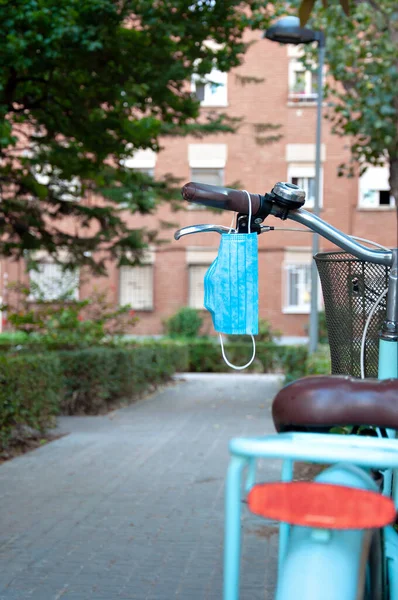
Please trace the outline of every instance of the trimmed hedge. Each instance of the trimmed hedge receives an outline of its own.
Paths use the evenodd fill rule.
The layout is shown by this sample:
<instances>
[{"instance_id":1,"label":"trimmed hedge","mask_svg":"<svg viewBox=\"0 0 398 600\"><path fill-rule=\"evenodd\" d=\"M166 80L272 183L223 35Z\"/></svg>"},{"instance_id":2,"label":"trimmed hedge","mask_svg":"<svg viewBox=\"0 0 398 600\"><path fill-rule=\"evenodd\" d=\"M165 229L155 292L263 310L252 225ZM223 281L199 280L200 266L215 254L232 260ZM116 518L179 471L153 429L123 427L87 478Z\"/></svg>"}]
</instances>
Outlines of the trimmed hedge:
<instances>
[{"instance_id":1,"label":"trimmed hedge","mask_svg":"<svg viewBox=\"0 0 398 600\"><path fill-rule=\"evenodd\" d=\"M285 384L307 375L307 363L309 356L307 346L280 346L278 350L281 371L285 374Z\"/></svg>"},{"instance_id":2,"label":"trimmed hedge","mask_svg":"<svg viewBox=\"0 0 398 600\"><path fill-rule=\"evenodd\" d=\"M24 425L40 431L54 424L54 417L59 411L59 399L62 392L63 382L59 358L54 354L37 354L20 356L6 355L0 356L0 449L6 446L14 430L19 426Z\"/></svg>"},{"instance_id":3,"label":"trimmed hedge","mask_svg":"<svg viewBox=\"0 0 398 600\"><path fill-rule=\"evenodd\" d=\"M198 340L185 342L189 355L189 361L188 370L191 372L228 372L233 370L222 359L221 347L217 340L215 341L209 338L198 339ZM274 371L277 364L277 356L276 345L272 343L256 342L256 359L247 370L249 373L255 371L264 373ZM250 360L252 353L252 347L251 343L243 342L225 342L224 347L226 355L229 361L237 366L245 364Z\"/></svg>"},{"instance_id":4,"label":"trimmed hedge","mask_svg":"<svg viewBox=\"0 0 398 600\"><path fill-rule=\"evenodd\" d=\"M138 344L129 348L110 348L102 347L84 350L29 354L24 352L18 355L8 354L0 356L0 451L8 446L14 430L20 426L28 426L42 432L53 424L55 415L60 412L67 414L97 414L109 408L111 403L122 398L134 399L144 392L169 379L176 370L187 371L187 349L181 344L174 342L151 343Z\"/></svg>"},{"instance_id":5,"label":"trimmed hedge","mask_svg":"<svg viewBox=\"0 0 398 600\"><path fill-rule=\"evenodd\" d=\"M269 342L256 342L256 357L252 364L247 368L247 372L257 372L268 373L279 372L285 374L287 382L309 374L321 373L330 373L330 361L326 355L327 348L313 357L309 357L307 347L303 345L297 346L284 346ZM189 356L189 364L188 368L190 372L231 372L232 370L223 360L220 346L217 341L209 338L204 338L193 341L184 342L188 350ZM225 342L224 347L228 360L234 364L239 365L246 364L252 355L252 344L248 342Z\"/></svg>"},{"instance_id":6,"label":"trimmed hedge","mask_svg":"<svg viewBox=\"0 0 398 600\"><path fill-rule=\"evenodd\" d=\"M252 364L247 368L247 372L276 373L283 373L285 377L284 383L286 384L301 377L318 374L331 374L330 350L328 346L320 346L319 350L312 356L308 356L308 350L305 345L289 346L280 345L270 342L256 342L256 357ZM184 342L188 350L189 356L189 372L233 372L223 360L220 346L215 339L203 338L197 340ZM251 356L252 346L250 342L226 342L224 346L227 358L235 365L242 365L247 363Z\"/></svg>"},{"instance_id":7,"label":"trimmed hedge","mask_svg":"<svg viewBox=\"0 0 398 600\"><path fill-rule=\"evenodd\" d=\"M328 345L321 345L316 353L308 357L305 375L330 374L331 372L331 364L330 349Z\"/></svg>"},{"instance_id":8,"label":"trimmed hedge","mask_svg":"<svg viewBox=\"0 0 398 600\"><path fill-rule=\"evenodd\" d=\"M187 364L187 350L182 344L169 343L145 343L129 348L108 348L102 347L84 350L58 352L64 379L64 392L61 402L61 411L65 414L97 414L108 407L110 403L122 398L134 398L158 384L168 380L176 370L186 370Z\"/></svg>"}]
</instances>

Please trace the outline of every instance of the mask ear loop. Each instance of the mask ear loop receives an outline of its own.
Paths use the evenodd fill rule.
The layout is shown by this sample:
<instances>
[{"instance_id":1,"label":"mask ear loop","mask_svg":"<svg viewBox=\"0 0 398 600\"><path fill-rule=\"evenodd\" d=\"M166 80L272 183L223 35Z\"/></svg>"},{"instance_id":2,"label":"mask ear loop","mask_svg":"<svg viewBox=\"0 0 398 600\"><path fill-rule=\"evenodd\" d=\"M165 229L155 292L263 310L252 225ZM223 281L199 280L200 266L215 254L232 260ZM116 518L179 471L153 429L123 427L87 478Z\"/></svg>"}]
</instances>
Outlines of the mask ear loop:
<instances>
[{"instance_id":1,"label":"mask ear loop","mask_svg":"<svg viewBox=\"0 0 398 600\"><path fill-rule=\"evenodd\" d=\"M223 334L219 333L219 337L222 351L222 355L225 362L228 366L236 370L241 370L245 369L251 365L255 357L256 351L256 346L254 337L251 333L252 342L253 346L253 351L251 359L245 365L241 366L236 366L231 363L230 363L225 354L225 352L222 335Z\"/></svg>"},{"instance_id":2,"label":"mask ear loop","mask_svg":"<svg viewBox=\"0 0 398 600\"><path fill-rule=\"evenodd\" d=\"M251 226L252 208L252 203L250 195L248 191L247 190L243 190L243 191L247 196L249 205L248 222L248 233L251 233Z\"/></svg>"},{"instance_id":3,"label":"mask ear loop","mask_svg":"<svg viewBox=\"0 0 398 600\"><path fill-rule=\"evenodd\" d=\"M235 213L232 217L231 223L230 226L228 233L229 235L233 229L235 233L235 231L234 226L233 228L235 217Z\"/></svg>"},{"instance_id":4,"label":"mask ear loop","mask_svg":"<svg viewBox=\"0 0 398 600\"><path fill-rule=\"evenodd\" d=\"M251 226L252 208L252 204L250 195L247 190L243 190L243 192L247 195L249 204L248 223L248 233L251 233ZM229 234L231 233L233 229L233 225L235 217L235 214L232 218L230 226L228 233Z\"/></svg>"},{"instance_id":5,"label":"mask ear loop","mask_svg":"<svg viewBox=\"0 0 398 600\"><path fill-rule=\"evenodd\" d=\"M225 362L228 366L236 370L241 370L245 369L251 365L255 357L256 351L256 346L254 336L250 333L252 339L253 351L251 359L245 365L241 366L236 366L229 362L225 354L223 339L221 333L219 333L219 337L222 351L222 355ZM248 233L251 233L252 204L250 194L245 190L243 190L246 194L248 198L249 207L248 220ZM230 230L228 233L230 233L232 229L233 219L232 220Z\"/></svg>"}]
</instances>

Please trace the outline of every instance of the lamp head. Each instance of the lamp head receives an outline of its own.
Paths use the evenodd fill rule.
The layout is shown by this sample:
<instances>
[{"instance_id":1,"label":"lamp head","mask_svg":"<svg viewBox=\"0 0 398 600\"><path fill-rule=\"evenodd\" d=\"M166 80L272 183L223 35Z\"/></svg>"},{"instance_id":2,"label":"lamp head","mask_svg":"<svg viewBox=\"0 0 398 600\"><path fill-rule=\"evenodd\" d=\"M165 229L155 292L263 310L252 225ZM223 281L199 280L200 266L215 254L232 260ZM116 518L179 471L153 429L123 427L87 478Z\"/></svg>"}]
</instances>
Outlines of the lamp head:
<instances>
[{"instance_id":1,"label":"lamp head","mask_svg":"<svg viewBox=\"0 0 398 600\"><path fill-rule=\"evenodd\" d=\"M304 44L316 41L320 42L320 35L323 35L322 32L316 31L306 28L300 26L300 18L293 16L287 16L282 18L265 31L263 37L264 37L270 40L285 44Z\"/></svg>"}]
</instances>

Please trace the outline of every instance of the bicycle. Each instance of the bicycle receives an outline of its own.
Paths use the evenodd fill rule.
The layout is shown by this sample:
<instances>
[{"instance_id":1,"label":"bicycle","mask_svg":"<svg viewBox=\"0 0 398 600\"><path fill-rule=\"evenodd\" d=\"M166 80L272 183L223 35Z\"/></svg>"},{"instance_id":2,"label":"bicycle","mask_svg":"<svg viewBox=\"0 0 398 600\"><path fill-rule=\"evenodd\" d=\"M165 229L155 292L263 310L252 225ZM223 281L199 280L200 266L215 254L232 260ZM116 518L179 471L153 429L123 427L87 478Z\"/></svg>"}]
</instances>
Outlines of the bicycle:
<instances>
[{"instance_id":1,"label":"bicycle","mask_svg":"<svg viewBox=\"0 0 398 600\"><path fill-rule=\"evenodd\" d=\"M350 309L355 312L355 299L362 298L362 305L371 305L360 348L361 376L365 375L366 332L372 317L380 306L385 314L379 341L377 379L356 379L340 375L305 377L282 388L273 401L273 419L278 434L259 438L238 438L231 440L229 447L231 458L226 481L224 564L224 600L239 600L241 521L242 496L246 495L249 509L260 516L279 521L279 548L276 599L331 600L398 600L398 537L393 525L398 503L398 443L394 437L398 428L398 286L398 249L369 248L304 209L305 192L293 184L279 182L265 195L251 194L252 216L248 223L247 192L197 183L186 184L181 191L185 200L238 213L235 232L255 231L259 234L273 228L261 224L269 215L294 221L321 235L366 265L380 265L386 272L384 280L388 285L378 297L366 277L355 276L345 282L351 293ZM257 458L283 458L281 482L256 484L256 462ZM294 461L334 465L319 473L312 482L292 482ZM213 231L223 234L231 232L227 227L212 225L195 225L176 231L175 239L189 234ZM352 433L366 435L340 435L328 431L335 426L352 426ZM341 372L340 356L332 349L332 373ZM333 313L324 301L328 328L333 322ZM247 479L242 494L242 476L246 469ZM337 312L337 318L343 314L343 304ZM322 262L322 254L315 259Z\"/></svg>"}]
</instances>

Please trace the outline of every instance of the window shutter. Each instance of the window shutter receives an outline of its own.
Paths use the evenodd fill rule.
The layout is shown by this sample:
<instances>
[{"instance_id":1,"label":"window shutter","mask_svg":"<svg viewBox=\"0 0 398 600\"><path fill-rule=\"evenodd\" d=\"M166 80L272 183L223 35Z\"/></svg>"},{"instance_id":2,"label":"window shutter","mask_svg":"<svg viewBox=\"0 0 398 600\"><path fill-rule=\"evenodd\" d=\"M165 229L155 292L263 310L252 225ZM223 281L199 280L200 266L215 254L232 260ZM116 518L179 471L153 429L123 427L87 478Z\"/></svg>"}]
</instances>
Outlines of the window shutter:
<instances>
[{"instance_id":1,"label":"window shutter","mask_svg":"<svg viewBox=\"0 0 398 600\"><path fill-rule=\"evenodd\" d=\"M69 271L63 271L60 264L48 262L43 262L38 265L38 270L31 270L29 273L30 282L36 285L38 289L32 289L31 294L31 299L34 300L42 299L48 301L56 300L68 293L70 299L77 300L79 291L79 270Z\"/></svg>"},{"instance_id":2,"label":"window shutter","mask_svg":"<svg viewBox=\"0 0 398 600\"><path fill-rule=\"evenodd\" d=\"M196 182L201 183L212 185L223 186L223 169L203 168L192 168L191 171L191 180Z\"/></svg>"},{"instance_id":3,"label":"window shutter","mask_svg":"<svg viewBox=\"0 0 398 600\"><path fill-rule=\"evenodd\" d=\"M120 305L128 305L137 310L153 310L153 265L144 265L136 267L123 266L120 270Z\"/></svg>"}]
</instances>

